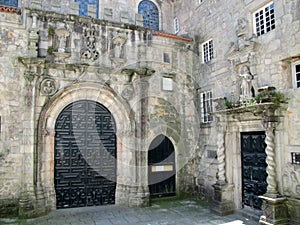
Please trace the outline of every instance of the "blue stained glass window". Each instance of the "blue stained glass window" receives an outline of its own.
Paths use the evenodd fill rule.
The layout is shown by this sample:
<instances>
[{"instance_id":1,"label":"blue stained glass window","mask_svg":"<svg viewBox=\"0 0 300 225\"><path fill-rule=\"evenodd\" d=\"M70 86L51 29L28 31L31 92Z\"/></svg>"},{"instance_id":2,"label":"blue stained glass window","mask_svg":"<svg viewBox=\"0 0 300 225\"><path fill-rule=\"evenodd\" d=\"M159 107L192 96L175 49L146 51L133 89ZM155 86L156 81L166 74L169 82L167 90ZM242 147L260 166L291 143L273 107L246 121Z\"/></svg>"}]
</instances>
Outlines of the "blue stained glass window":
<instances>
[{"instance_id":1,"label":"blue stained glass window","mask_svg":"<svg viewBox=\"0 0 300 225\"><path fill-rule=\"evenodd\" d=\"M0 5L5 6L17 8L18 6L18 0L0 0Z\"/></svg>"},{"instance_id":2,"label":"blue stained glass window","mask_svg":"<svg viewBox=\"0 0 300 225\"><path fill-rule=\"evenodd\" d=\"M143 25L157 31L159 30L159 14L158 9L154 3L148 0L144 0L140 2L138 8L138 13L143 15Z\"/></svg>"},{"instance_id":3,"label":"blue stained glass window","mask_svg":"<svg viewBox=\"0 0 300 225\"><path fill-rule=\"evenodd\" d=\"M76 0L74 1L79 3L79 15L82 16L88 16L88 5L93 5L97 7L97 11L96 12L97 18L100 16L98 15L99 9L99 1L97 0Z\"/></svg>"}]
</instances>

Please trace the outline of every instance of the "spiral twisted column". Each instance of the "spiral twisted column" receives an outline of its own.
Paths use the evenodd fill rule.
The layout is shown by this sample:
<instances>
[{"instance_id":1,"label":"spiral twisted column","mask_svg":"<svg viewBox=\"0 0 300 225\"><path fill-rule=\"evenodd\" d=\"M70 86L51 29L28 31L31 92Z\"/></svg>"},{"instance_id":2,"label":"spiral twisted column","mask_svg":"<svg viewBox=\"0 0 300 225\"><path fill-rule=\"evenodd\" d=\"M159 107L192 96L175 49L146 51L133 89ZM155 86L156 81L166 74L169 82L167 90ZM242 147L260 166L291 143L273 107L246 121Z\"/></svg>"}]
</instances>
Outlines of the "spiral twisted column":
<instances>
[{"instance_id":1,"label":"spiral twisted column","mask_svg":"<svg viewBox=\"0 0 300 225\"><path fill-rule=\"evenodd\" d=\"M275 138L274 131L274 127L272 123L270 122L269 122L266 128L266 138L265 142L267 145L266 150L267 158L266 156L266 161L267 165L268 165L266 170L268 175L267 180L268 185L267 190L267 194L270 195L276 195L278 194L277 189L276 172L275 153L275 149L274 136Z\"/></svg>"},{"instance_id":2,"label":"spiral twisted column","mask_svg":"<svg viewBox=\"0 0 300 225\"><path fill-rule=\"evenodd\" d=\"M226 167L225 160L225 134L223 130L221 130L219 134L218 132L217 149L217 153L218 167L217 178L219 183L224 183L226 182L225 171L225 165Z\"/></svg>"},{"instance_id":3,"label":"spiral twisted column","mask_svg":"<svg viewBox=\"0 0 300 225\"><path fill-rule=\"evenodd\" d=\"M217 133L218 131L217 138L217 158L218 162L217 177L217 183L221 184L225 184L226 182L226 176L225 165L226 167L225 159L226 155L225 154L225 132L226 128L225 127L225 123L223 122L221 117L219 117L217 121L217 127L218 125Z\"/></svg>"}]
</instances>

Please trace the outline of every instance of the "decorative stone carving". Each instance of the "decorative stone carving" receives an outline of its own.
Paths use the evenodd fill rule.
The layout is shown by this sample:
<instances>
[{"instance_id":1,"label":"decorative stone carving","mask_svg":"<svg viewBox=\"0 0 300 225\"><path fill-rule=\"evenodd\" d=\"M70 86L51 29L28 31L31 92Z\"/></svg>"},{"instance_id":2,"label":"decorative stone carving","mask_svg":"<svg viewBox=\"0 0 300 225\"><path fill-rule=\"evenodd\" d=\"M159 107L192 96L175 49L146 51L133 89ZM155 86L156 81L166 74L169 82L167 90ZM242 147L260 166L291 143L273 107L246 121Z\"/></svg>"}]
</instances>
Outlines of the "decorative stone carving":
<instances>
[{"instance_id":1,"label":"decorative stone carving","mask_svg":"<svg viewBox=\"0 0 300 225\"><path fill-rule=\"evenodd\" d=\"M291 197L299 197L300 195L300 173L300 169L298 165L287 164L287 165L284 172L283 179L283 191L284 195ZM298 167L298 171L297 173L297 169Z\"/></svg>"},{"instance_id":2,"label":"decorative stone carving","mask_svg":"<svg viewBox=\"0 0 300 225\"><path fill-rule=\"evenodd\" d=\"M99 58L99 53L96 47L97 36L98 32L95 28L96 27L90 27L92 28L87 28L84 32L83 39L84 37L83 43L83 47L81 52L81 56L83 59L95 61L96 60Z\"/></svg>"},{"instance_id":3,"label":"decorative stone carving","mask_svg":"<svg viewBox=\"0 0 300 225\"><path fill-rule=\"evenodd\" d=\"M56 93L58 89L57 84L54 79L47 78L45 79L41 82L41 93L42 95L46 95L50 96L55 94Z\"/></svg>"}]
</instances>

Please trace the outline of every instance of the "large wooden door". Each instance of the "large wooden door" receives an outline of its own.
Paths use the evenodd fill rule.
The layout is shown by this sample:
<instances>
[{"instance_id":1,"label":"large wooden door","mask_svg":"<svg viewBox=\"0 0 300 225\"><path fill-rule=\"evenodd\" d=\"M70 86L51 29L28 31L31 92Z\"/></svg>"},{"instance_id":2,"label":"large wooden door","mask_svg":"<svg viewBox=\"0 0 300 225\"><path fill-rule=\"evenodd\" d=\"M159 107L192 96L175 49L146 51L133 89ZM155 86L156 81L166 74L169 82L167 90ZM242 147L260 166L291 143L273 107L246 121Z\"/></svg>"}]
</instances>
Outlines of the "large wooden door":
<instances>
[{"instance_id":1,"label":"large wooden door","mask_svg":"<svg viewBox=\"0 0 300 225\"><path fill-rule=\"evenodd\" d=\"M262 201L258 196L265 194L267 189L267 184L266 180L267 176L266 167L267 167L266 160L266 155L265 150L266 146L265 141L265 132L248 132L246 133L241 133L241 139L242 161L242 193L243 205L256 209L260 210L262 205Z\"/></svg>"},{"instance_id":2,"label":"large wooden door","mask_svg":"<svg viewBox=\"0 0 300 225\"><path fill-rule=\"evenodd\" d=\"M66 208L90 206L108 204L114 204L115 200L116 176L116 146L115 123L111 113L102 105L94 101L82 100L73 103L64 108L58 117L56 122L55 131L55 169L54 174L57 208Z\"/></svg>"},{"instance_id":3,"label":"large wooden door","mask_svg":"<svg viewBox=\"0 0 300 225\"><path fill-rule=\"evenodd\" d=\"M168 138L163 135L158 135L152 142L149 149L148 154L148 179L150 195L151 198L158 198L176 195L176 190L175 181L176 175L175 160L175 156L174 147L172 143Z\"/></svg>"}]
</instances>

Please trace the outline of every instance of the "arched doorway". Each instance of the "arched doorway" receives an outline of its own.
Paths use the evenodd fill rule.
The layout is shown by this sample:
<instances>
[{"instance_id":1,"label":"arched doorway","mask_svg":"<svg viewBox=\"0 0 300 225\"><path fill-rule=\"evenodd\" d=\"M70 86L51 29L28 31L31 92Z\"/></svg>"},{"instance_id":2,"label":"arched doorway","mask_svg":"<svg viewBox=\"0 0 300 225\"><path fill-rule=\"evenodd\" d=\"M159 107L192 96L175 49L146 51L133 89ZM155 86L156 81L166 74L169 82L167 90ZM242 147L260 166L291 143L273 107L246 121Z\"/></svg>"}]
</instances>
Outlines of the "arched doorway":
<instances>
[{"instance_id":1,"label":"arched doorway","mask_svg":"<svg viewBox=\"0 0 300 225\"><path fill-rule=\"evenodd\" d=\"M57 208L68 208L110 204L115 204L116 174L116 128L114 119L109 110L102 105L95 101L87 100L80 100L70 104L64 108L57 118L55 125L54 164L54 180L56 196L56 204Z\"/></svg>"},{"instance_id":2,"label":"arched doorway","mask_svg":"<svg viewBox=\"0 0 300 225\"><path fill-rule=\"evenodd\" d=\"M147 27L157 31L159 30L159 14L157 6L152 2L148 0L144 0L140 2L138 8L138 13L143 15L143 23L144 27Z\"/></svg>"},{"instance_id":3,"label":"arched doorway","mask_svg":"<svg viewBox=\"0 0 300 225\"><path fill-rule=\"evenodd\" d=\"M151 142L148 153L148 180L150 196L152 198L158 198L172 196L176 196L176 177L175 156L174 147L170 139L163 135L159 135Z\"/></svg>"}]
</instances>

